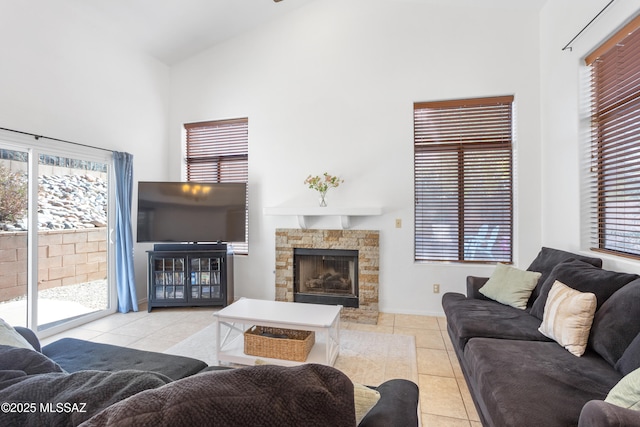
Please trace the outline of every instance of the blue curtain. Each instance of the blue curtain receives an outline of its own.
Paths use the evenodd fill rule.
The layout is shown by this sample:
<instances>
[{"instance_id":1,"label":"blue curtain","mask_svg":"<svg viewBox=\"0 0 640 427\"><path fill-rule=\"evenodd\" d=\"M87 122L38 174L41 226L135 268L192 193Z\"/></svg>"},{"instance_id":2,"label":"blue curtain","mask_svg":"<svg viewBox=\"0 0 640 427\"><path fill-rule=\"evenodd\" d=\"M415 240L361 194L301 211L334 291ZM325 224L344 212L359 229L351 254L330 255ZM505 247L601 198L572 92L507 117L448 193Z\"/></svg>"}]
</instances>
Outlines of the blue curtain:
<instances>
[{"instance_id":1,"label":"blue curtain","mask_svg":"<svg viewBox=\"0 0 640 427\"><path fill-rule=\"evenodd\" d=\"M131 214L133 179L133 157L130 153L114 152L113 156L116 184L116 213L115 250L117 290L118 298L118 311L124 313L132 310L138 312L133 257L133 241L131 219Z\"/></svg>"}]
</instances>

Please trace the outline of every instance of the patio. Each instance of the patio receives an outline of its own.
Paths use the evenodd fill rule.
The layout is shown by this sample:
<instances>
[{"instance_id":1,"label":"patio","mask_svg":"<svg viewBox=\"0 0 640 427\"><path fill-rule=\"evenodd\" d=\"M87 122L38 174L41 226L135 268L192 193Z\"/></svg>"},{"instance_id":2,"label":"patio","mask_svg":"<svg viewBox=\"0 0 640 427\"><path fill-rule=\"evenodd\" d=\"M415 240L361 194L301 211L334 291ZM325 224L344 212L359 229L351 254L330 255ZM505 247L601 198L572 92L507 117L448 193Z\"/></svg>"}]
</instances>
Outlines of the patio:
<instances>
[{"instance_id":1,"label":"patio","mask_svg":"<svg viewBox=\"0 0 640 427\"><path fill-rule=\"evenodd\" d=\"M72 318L108 308L108 293L106 280L98 280L90 282L63 286L38 291L38 323L42 329L66 319ZM26 295L6 302L0 302L0 317L8 323L15 326L26 326L27 301Z\"/></svg>"}]
</instances>

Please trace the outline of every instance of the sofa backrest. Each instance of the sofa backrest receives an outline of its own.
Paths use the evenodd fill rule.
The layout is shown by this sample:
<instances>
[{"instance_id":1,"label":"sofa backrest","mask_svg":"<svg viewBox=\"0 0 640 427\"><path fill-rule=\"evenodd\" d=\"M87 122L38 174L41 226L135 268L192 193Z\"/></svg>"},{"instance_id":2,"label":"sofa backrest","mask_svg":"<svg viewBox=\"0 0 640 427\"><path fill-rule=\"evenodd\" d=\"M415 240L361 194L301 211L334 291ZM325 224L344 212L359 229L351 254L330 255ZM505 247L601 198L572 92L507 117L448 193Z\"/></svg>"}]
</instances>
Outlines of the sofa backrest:
<instances>
[{"instance_id":1,"label":"sofa backrest","mask_svg":"<svg viewBox=\"0 0 640 427\"><path fill-rule=\"evenodd\" d=\"M15 326L14 329L28 341L36 351L41 351L41 345L36 335L32 330L25 327Z\"/></svg>"},{"instance_id":2,"label":"sofa backrest","mask_svg":"<svg viewBox=\"0 0 640 427\"><path fill-rule=\"evenodd\" d=\"M635 366L640 365L640 320L640 278L623 286L601 305L600 309L596 311L591 329L588 346L598 353L609 363L624 375L626 371ZM624 354L625 358L620 366L617 365ZM635 347L630 345L637 340Z\"/></svg>"},{"instance_id":3,"label":"sofa backrest","mask_svg":"<svg viewBox=\"0 0 640 427\"><path fill-rule=\"evenodd\" d=\"M623 354L617 362L615 367L621 374L626 376L633 371L640 368L640 332L633 340L626 349Z\"/></svg>"},{"instance_id":4,"label":"sofa backrest","mask_svg":"<svg viewBox=\"0 0 640 427\"><path fill-rule=\"evenodd\" d=\"M541 250L531 264L526 270L540 272L541 276L536 287L533 291L527 306L531 307L540 293L540 289L555 266L565 261L572 259L576 259L587 263L599 268L602 267L602 260L599 258L590 257L561 250L546 247L542 247Z\"/></svg>"},{"instance_id":5,"label":"sofa backrest","mask_svg":"<svg viewBox=\"0 0 640 427\"><path fill-rule=\"evenodd\" d=\"M531 308L530 313L542 321L547 299L549 292L556 280L568 286L581 292L589 292L595 294L597 301L597 310L617 291L625 285L639 278L636 274L606 270L576 259L571 259L556 265L540 288L540 294Z\"/></svg>"}]
</instances>

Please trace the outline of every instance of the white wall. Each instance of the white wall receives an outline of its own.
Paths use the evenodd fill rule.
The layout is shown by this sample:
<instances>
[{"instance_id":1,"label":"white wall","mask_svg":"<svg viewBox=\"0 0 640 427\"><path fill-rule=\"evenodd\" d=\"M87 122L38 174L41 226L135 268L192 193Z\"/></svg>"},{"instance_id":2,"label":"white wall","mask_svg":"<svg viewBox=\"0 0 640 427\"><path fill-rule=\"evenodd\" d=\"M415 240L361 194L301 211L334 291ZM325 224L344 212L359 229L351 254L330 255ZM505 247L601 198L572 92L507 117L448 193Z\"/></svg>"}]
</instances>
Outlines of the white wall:
<instances>
[{"instance_id":1,"label":"white wall","mask_svg":"<svg viewBox=\"0 0 640 427\"><path fill-rule=\"evenodd\" d=\"M168 147L167 131L169 68L148 56L138 53L118 40L105 24L83 9L80 2L34 0L22 1L0 0L0 113L0 127L49 136L107 149L131 152L134 156L134 179L167 179ZM139 299L146 299L146 267L144 248L141 244L136 250L136 274Z\"/></svg>"},{"instance_id":2,"label":"white wall","mask_svg":"<svg viewBox=\"0 0 640 427\"><path fill-rule=\"evenodd\" d=\"M493 267L452 264L418 264L413 262L413 102L422 101L515 94L517 113L515 262L526 267L540 249L540 161L539 32L537 12L466 7L463 14L457 7L398 0L324 0L311 3L280 20L219 45L171 68L170 154L172 179L181 179L181 125L188 122L239 117L249 117L250 255L236 260L236 296L274 298L275 232L276 227L297 227L295 218L263 216L263 208L284 205L316 205L318 197L302 184L307 175L327 172L340 175L346 183L328 193L330 206L382 206L384 215L356 220L353 228L381 230L380 307L384 312L441 314L440 295L432 294L432 284L441 283L441 292L462 291L467 274L489 275ZM310 225L319 228L338 228L338 222L323 219ZM395 229L395 218L403 219L403 228Z\"/></svg>"},{"instance_id":3,"label":"white wall","mask_svg":"<svg viewBox=\"0 0 640 427\"><path fill-rule=\"evenodd\" d=\"M171 69L121 42L111 29L74 0L0 0L0 126L133 153L136 180L181 179L181 124L186 122L248 116L250 128L251 253L236 260L236 287L238 295L273 298L274 228L298 226L294 218L264 217L261 208L285 204L314 205L317 197L301 183L307 175L326 171L343 176L346 184L328 194L331 206L382 205L385 215L355 221L354 228L381 230L381 307L385 312L440 313L440 297L431 293L431 284L440 282L443 291L462 291L466 274L490 275L492 267L413 263L412 103L418 101L515 94L517 110L516 219L515 264L525 268L542 245L576 251L588 248L580 233L580 99L582 57L639 11L640 0L617 1L577 40L569 53L560 49L607 3L599 0L548 0L540 16L530 11L473 8L471 2L464 8L407 0L319 0L274 23L228 41ZM139 299L145 298L145 245L136 245L136 263ZM605 258L607 268L640 272L638 263ZM323 219L311 226L334 229L338 223ZM395 217L404 220L401 230L394 227Z\"/></svg>"},{"instance_id":4,"label":"white wall","mask_svg":"<svg viewBox=\"0 0 640 427\"><path fill-rule=\"evenodd\" d=\"M574 251L588 251L588 241L582 237L581 218L582 213L581 180L584 176L583 155L589 143L585 138L588 120L581 105L588 101L584 78L586 71L584 57L634 16L640 8L640 0L615 1L603 14L576 39L571 50L561 50L588 22L600 12L607 2L592 0L555 0L547 2L541 13L541 41L542 123L542 213L544 245ZM640 273L640 263L599 254L593 254L604 259L604 266L610 269Z\"/></svg>"}]
</instances>

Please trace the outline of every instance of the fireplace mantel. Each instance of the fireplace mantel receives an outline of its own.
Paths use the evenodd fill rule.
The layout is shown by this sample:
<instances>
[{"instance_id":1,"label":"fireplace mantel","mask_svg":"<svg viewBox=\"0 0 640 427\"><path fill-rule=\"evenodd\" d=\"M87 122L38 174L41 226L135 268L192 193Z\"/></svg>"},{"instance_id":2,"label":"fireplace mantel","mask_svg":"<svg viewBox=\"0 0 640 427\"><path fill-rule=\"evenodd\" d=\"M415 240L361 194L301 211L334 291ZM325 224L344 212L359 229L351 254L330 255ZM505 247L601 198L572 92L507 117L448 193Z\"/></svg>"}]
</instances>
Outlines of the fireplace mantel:
<instances>
[{"instance_id":1,"label":"fireplace mantel","mask_svg":"<svg viewBox=\"0 0 640 427\"><path fill-rule=\"evenodd\" d=\"M340 217L341 225L343 229L348 229L351 225L351 217L358 216L378 216L382 214L382 208L378 207L332 207L334 206L320 207L299 206L297 207L280 206L278 207L265 207L263 211L265 215L280 216L297 216L300 228L307 229L307 217L324 216L335 216Z\"/></svg>"}]
</instances>

